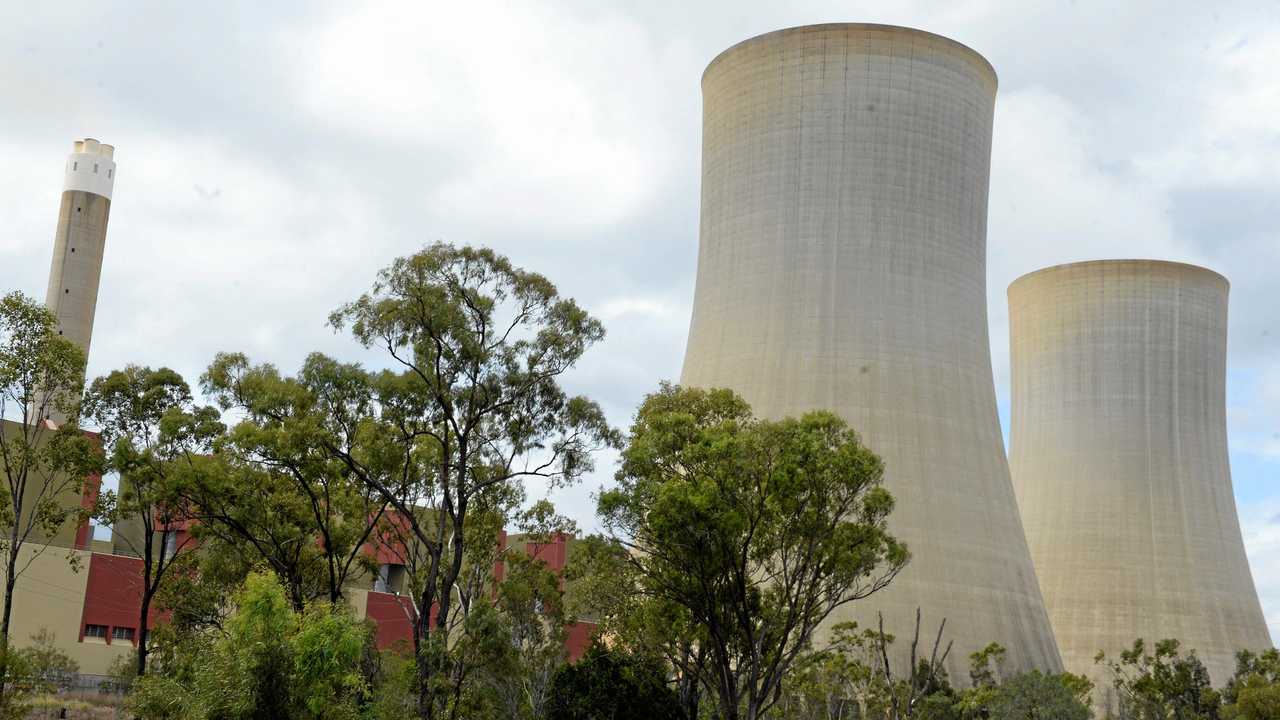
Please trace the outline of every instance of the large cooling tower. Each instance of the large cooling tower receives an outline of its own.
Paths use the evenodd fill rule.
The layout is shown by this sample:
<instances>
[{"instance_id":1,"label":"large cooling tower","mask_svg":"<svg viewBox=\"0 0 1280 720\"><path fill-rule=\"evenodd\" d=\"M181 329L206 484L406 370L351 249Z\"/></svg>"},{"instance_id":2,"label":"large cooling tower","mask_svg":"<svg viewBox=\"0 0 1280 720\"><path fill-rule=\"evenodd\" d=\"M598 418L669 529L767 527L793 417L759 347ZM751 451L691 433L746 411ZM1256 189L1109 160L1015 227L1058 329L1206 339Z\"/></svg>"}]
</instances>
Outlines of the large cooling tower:
<instances>
[{"instance_id":1,"label":"large cooling tower","mask_svg":"<svg viewBox=\"0 0 1280 720\"><path fill-rule=\"evenodd\" d=\"M1028 539L1066 669L1095 675L1094 656L1100 649L1114 655L1137 639L1177 638L1204 661L1217 685L1233 675L1235 651L1270 647L1268 631L1251 576L1237 519L1228 462L1225 409L1225 384L1228 281L1213 271L1177 263L1137 260L1082 262L1048 268L1019 278L1009 288L1013 392L1010 462Z\"/></svg>"},{"instance_id":2,"label":"large cooling tower","mask_svg":"<svg viewBox=\"0 0 1280 720\"><path fill-rule=\"evenodd\" d=\"M715 58L703 76L704 116L701 232L695 302L681 382L691 386L730 387L744 396L761 416L777 418L820 408L838 412L887 463L886 484L899 501L889 524L914 554L909 566L886 591L849 606L841 618L872 625L879 609L904 652L918 606L929 638L944 617L955 645L948 666L954 680L966 678L967 655L995 640L1007 648L1010 669L1061 667L1028 551L1009 477L995 403L986 316L985 239L993 108L997 82L993 68L976 52L944 37L906 28L857 24L802 27L770 33L740 43Z\"/></svg>"}]
</instances>

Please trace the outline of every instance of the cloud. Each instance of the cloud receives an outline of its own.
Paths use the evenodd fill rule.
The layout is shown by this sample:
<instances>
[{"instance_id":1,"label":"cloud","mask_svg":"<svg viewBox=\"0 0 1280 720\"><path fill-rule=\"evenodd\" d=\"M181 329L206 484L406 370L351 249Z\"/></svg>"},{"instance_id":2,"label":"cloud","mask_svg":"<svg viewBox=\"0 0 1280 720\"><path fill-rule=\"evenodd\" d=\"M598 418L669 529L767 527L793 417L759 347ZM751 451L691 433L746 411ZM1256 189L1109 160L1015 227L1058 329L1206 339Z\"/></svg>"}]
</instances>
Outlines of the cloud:
<instances>
[{"instance_id":1,"label":"cloud","mask_svg":"<svg viewBox=\"0 0 1280 720\"><path fill-rule=\"evenodd\" d=\"M1280 469L1280 316L1272 270L1280 261L1278 117L1280 113L1280 21L1266 4L1129 2L1104 9L1084 3L810 1L679 3L479 2L456 4L285 2L234 1L196 7L78 2L32 4L0 27L0 214L0 286L44 296L64 156L73 138L92 135L118 146L119 170L90 371L97 374L131 361L170 365L194 379L217 350L242 350L292 370L311 349L377 362L323 323L328 311L367 288L379 267L434 240L488 245L547 277L605 322L609 333L566 381L601 402L615 423L625 427L643 394L680 374L699 237L700 73L714 54L760 31L815 22L862 20L919 26L957 38L987 56L1000 72L990 198L988 291L996 388L1008 401L1006 285L1021 274L1051 264L1098 257L1150 256L1208 264L1230 276L1231 445L1237 491L1250 505L1277 498L1270 481ZM1280 570L1261 530L1251 545L1255 574L1274 621L1280 598ZM601 456L597 474L580 488L556 495L584 527L593 527L590 490L610 480L612 456Z\"/></svg>"},{"instance_id":2,"label":"cloud","mask_svg":"<svg viewBox=\"0 0 1280 720\"><path fill-rule=\"evenodd\" d=\"M1280 643L1280 500L1273 498L1259 503L1245 505L1240 508L1242 532L1254 577L1272 637L1272 643Z\"/></svg>"}]
</instances>

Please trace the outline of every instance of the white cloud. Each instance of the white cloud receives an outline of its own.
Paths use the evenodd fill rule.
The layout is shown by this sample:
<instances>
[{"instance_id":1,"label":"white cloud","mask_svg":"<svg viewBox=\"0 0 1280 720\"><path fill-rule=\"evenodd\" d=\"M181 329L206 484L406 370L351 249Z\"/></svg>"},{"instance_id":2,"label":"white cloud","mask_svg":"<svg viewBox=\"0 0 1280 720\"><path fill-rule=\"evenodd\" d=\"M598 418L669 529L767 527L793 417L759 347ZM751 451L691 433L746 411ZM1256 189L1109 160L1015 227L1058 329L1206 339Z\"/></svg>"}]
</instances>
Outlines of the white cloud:
<instances>
[{"instance_id":1,"label":"white cloud","mask_svg":"<svg viewBox=\"0 0 1280 720\"><path fill-rule=\"evenodd\" d=\"M1244 539L1254 577L1274 643L1280 644L1280 499L1273 498L1262 502L1241 507L1241 522Z\"/></svg>"},{"instance_id":2,"label":"white cloud","mask_svg":"<svg viewBox=\"0 0 1280 720\"><path fill-rule=\"evenodd\" d=\"M291 370L310 349L366 358L351 342L322 326L327 312L367 287L379 267L434 240L492 245L519 265L542 272L607 323L608 339L590 351L568 382L601 401L616 424L624 425L643 394L680 372L697 246L700 121L699 74L716 52L755 33L812 22L863 20L921 26L957 38L990 58L1000 74L990 198L989 295L996 388L1007 398L1006 286L1018 275L1051 264L1098 257L1147 256L1206 263L1231 277L1232 453L1242 497L1279 499L1269 480L1280 468L1280 310L1273 275L1280 256L1278 137L1280 20L1266 4L1133 2L1104 8L1086 3L884 3L819 0L682 3L557 3L514 0L449 4L284 2L128 7L97 3L32 5L0 27L0 214L0 286L43 295L65 152L76 135L90 134L117 145L120 167L91 362L95 373L129 362L172 365L193 379L217 350L242 350ZM1273 619L1280 604L1280 574L1266 528L1254 521L1251 548L1257 582ZM595 479L558 496L584 527L592 527L589 491L611 475L611 456L604 456Z\"/></svg>"},{"instance_id":3,"label":"white cloud","mask_svg":"<svg viewBox=\"0 0 1280 720\"><path fill-rule=\"evenodd\" d=\"M466 222L598 227L627 217L665 179L659 105L662 90L646 30L622 16L607 14L585 18L542 4L484 4L421 5L375 4L335 17L323 27L295 38L303 102L322 118L330 118L374 142L397 144L403 163L429 174L430 150L444 148L466 155L467 172L449 178L437 188L423 188L425 200L436 204L440 212Z\"/></svg>"}]
</instances>

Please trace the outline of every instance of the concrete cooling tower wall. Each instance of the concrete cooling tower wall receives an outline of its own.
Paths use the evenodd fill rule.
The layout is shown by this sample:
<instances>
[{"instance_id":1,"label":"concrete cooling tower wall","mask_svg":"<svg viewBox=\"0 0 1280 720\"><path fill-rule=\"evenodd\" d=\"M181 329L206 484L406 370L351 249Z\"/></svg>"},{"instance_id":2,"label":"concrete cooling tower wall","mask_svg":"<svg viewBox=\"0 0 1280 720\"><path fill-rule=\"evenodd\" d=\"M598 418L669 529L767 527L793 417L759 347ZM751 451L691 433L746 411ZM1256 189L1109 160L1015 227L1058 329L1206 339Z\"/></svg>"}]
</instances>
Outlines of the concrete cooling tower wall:
<instances>
[{"instance_id":1,"label":"concrete cooling tower wall","mask_svg":"<svg viewBox=\"0 0 1280 720\"><path fill-rule=\"evenodd\" d=\"M985 289L986 217L996 75L981 55L951 40L916 30L886 26L841 24L786 29L750 39L720 54L705 71L701 227L696 292L682 384L733 388L762 416L775 418L823 408L838 412L886 462L886 484L899 501L889 525L909 545L914 560L886 591L847 607L835 621L854 619L871 626L880 610L904 653L919 606L929 640L943 617L955 646L948 664L953 680L967 679L967 655L996 640L1008 649L1009 669L1058 669L1060 662L1019 519L997 417L988 338Z\"/></svg>"},{"instance_id":2,"label":"concrete cooling tower wall","mask_svg":"<svg viewBox=\"0 0 1280 720\"><path fill-rule=\"evenodd\" d=\"M1175 637L1204 661L1216 685L1233 675L1236 650L1267 648L1270 642L1241 539L1228 463L1225 406L1228 281L1216 272L1184 264L1139 260L1083 262L1049 268L1021 277L1009 287L1012 378L1011 465L1026 532L1066 670L1098 677L1093 658L1100 649L1113 656L1140 637L1149 642Z\"/></svg>"}]
</instances>

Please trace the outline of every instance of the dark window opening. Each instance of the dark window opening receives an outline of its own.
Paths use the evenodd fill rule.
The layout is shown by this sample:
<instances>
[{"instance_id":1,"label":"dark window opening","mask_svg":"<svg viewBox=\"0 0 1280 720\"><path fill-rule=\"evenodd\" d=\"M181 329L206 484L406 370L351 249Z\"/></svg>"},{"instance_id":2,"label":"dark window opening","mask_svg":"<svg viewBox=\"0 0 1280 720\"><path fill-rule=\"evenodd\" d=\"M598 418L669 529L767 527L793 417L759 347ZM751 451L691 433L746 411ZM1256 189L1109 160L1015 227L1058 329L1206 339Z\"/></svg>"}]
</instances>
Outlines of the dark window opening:
<instances>
[{"instance_id":1,"label":"dark window opening","mask_svg":"<svg viewBox=\"0 0 1280 720\"><path fill-rule=\"evenodd\" d=\"M112 628L112 640L118 640L133 641L135 630L131 627L121 627L117 626Z\"/></svg>"},{"instance_id":2,"label":"dark window opening","mask_svg":"<svg viewBox=\"0 0 1280 720\"><path fill-rule=\"evenodd\" d=\"M108 172L108 177L110 178L112 177L113 169L109 169Z\"/></svg>"},{"instance_id":3,"label":"dark window opening","mask_svg":"<svg viewBox=\"0 0 1280 720\"><path fill-rule=\"evenodd\" d=\"M76 251L75 248L71 248L72 249L70 250L73 254Z\"/></svg>"},{"instance_id":4,"label":"dark window opening","mask_svg":"<svg viewBox=\"0 0 1280 720\"><path fill-rule=\"evenodd\" d=\"M79 169L78 168L78 161L74 162L73 163L73 170Z\"/></svg>"},{"instance_id":5,"label":"dark window opening","mask_svg":"<svg viewBox=\"0 0 1280 720\"><path fill-rule=\"evenodd\" d=\"M69 288L64 290L64 294L69 294Z\"/></svg>"},{"instance_id":6,"label":"dark window opening","mask_svg":"<svg viewBox=\"0 0 1280 720\"><path fill-rule=\"evenodd\" d=\"M103 625L86 624L84 633L84 637L89 638L94 638L105 639L107 635L107 627Z\"/></svg>"},{"instance_id":7,"label":"dark window opening","mask_svg":"<svg viewBox=\"0 0 1280 720\"><path fill-rule=\"evenodd\" d=\"M93 172L96 173L98 172L98 165L99 164L95 163L93 168Z\"/></svg>"},{"instance_id":8,"label":"dark window opening","mask_svg":"<svg viewBox=\"0 0 1280 720\"><path fill-rule=\"evenodd\" d=\"M77 207L76 210L76 212L81 212L81 208L79 207Z\"/></svg>"},{"instance_id":9,"label":"dark window opening","mask_svg":"<svg viewBox=\"0 0 1280 720\"><path fill-rule=\"evenodd\" d=\"M378 576L375 580L374 591L377 592L399 594L405 590L406 570L404 566L399 564L384 564L380 566Z\"/></svg>"}]
</instances>

